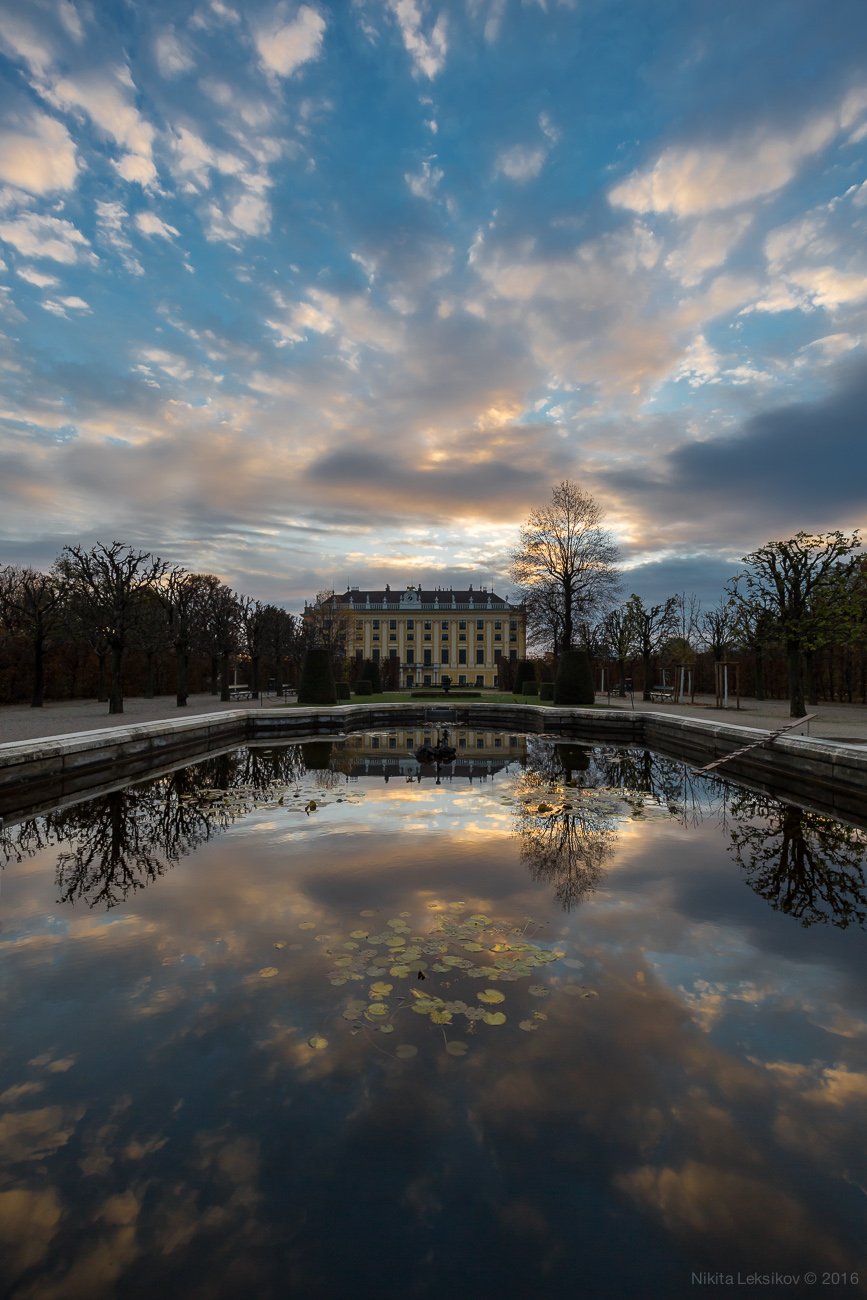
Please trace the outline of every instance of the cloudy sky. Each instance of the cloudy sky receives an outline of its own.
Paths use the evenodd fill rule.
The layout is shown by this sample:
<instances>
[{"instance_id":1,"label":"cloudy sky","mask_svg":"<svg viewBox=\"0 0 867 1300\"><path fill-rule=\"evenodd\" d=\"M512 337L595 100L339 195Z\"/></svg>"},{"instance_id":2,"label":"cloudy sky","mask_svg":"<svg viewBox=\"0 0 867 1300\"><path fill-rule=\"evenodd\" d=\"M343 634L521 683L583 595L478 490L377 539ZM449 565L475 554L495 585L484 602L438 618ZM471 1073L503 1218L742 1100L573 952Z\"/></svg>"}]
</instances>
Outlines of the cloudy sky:
<instances>
[{"instance_id":1,"label":"cloudy sky","mask_svg":"<svg viewBox=\"0 0 867 1300\"><path fill-rule=\"evenodd\" d=\"M492 581L505 592L508 551L527 512L568 476L599 498L627 565L626 586L652 598L687 589L712 602L746 550L780 535L867 523L867 166L867 9L861 0L358 0L230 4L230 0L16 0L2 11L0 150L0 561L48 565L64 544L121 538L293 609L323 586Z\"/></svg>"}]
</instances>

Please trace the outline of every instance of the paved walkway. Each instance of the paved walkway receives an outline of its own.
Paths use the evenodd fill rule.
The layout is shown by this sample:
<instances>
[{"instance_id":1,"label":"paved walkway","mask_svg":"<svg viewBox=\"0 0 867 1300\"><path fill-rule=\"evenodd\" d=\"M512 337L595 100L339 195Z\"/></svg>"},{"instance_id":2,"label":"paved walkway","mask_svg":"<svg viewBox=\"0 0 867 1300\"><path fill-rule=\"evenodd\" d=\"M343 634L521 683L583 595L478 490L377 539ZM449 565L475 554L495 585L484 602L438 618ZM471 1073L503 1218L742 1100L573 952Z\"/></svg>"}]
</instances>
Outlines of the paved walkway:
<instances>
[{"instance_id":1,"label":"paved walkway","mask_svg":"<svg viewBox=\"0 0 867 1300\"><path fill-rule=\"evenodd\" d=\"M190 696L187 708L177 709L173 696L162 696L151 699L126 698L122 715L108 715L106 704L90 700L49 702L41 709L32 709L27 706L0 706L0 743L24 741L107 727L164 719L186 717L241 708L259 708L261 703L254 701L222 703L209 693ZM647 703L635 698L634 710L676 714L771 730L789 721L788 702L777 700L760 702L753 699L742 700L740 709L717 710L713 696L697 696L694 705ZM792 733L867 745L867 706L822 703L806 709L818 715L813 721L795 729ZM632 701L611 698L611 708L632 710ZM275 697L263 697L261 707L277 705ZM606 696L597 696L597 705L607 706Z\"/></svg>"}]
</instances>

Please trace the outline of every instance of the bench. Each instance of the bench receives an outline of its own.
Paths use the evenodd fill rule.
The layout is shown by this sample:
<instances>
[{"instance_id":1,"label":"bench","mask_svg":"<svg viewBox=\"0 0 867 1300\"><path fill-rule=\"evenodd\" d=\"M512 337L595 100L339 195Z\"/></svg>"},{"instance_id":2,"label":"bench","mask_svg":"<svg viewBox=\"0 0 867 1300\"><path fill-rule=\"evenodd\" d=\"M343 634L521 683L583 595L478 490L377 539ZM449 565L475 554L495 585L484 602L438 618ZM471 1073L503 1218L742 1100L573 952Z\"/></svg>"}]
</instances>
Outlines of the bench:
<instances>
[{"instance_id":1,"label":"bench","mask_svg":"<svg viewBox=\"0 0 867 1300\"><path fill-rule=\"evenodd\" d=\"M248 699L252 698L252 693L248 686L230 686L229 691L230 700Z\"/></svg>"},{"instance_id":2,"label":"bench","mask_svg":"<svg viewBox=\"0 0 867 1300\"><path fill-rule=\"evenodd\" d=\"M675 694L674 688L665 686L656 686L651 689L650 696L651 701L662 702L673 702Z\"/></svg>"}]
</instances>

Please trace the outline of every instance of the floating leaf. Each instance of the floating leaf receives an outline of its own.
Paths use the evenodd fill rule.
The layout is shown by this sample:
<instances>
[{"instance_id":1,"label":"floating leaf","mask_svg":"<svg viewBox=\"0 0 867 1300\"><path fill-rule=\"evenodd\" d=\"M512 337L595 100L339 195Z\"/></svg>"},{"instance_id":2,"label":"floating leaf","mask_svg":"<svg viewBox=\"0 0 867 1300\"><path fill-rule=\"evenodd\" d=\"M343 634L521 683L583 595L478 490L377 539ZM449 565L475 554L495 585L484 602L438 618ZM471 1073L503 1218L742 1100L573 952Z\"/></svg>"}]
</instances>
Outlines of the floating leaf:
<instances>
[{"instance_id":1,"label":"floating leaf","mask_svg":"<svg viewBox=\"0 0 867 1300\"><path fill-rule=\"evenodd\" d=\"M459 1040L452 1040L446 1044L446 1052L452 1056L461 1057L467 1053L469 1047L466 1043Z\"/></svg>"},{"instance_id":2,"label":"floating leaf","mask_svg":"<svg viewBox=\"0 0 867 1300\"><path fill-rule=\"evenodd\" d=\"M526 1019L519 1022L519 1028L524 1031L529 1032L535 1032L538 1028L537 1023L531 1019Z\"/></svg>"},{"instance_id":3,"label":"floating leaf","mask_svg":"<svg viewBox=\"0 0 867 1300\"><path fill-rule=\"evenodd\" d=\"M438 1009L431 1012L430 1017L432 1023L437 1024L448 1024L452 1022L452 1013L444 1009Z\"/></svg>"},{"instance_id":4,"label":"floating leaf","mask_svg":"<svg viewBox=\"0 0 867 1300\"><path fill-rule=\"evenodd\" d=\"M367 1006L365 1015L375 1017L379 1017L387 1015L389 1011L388 1006L382 1002L373 1002Z\"/></svg>"},{"instance_id":5,"label":"floating leaf","mask_svg":"<svg viewBox=\"0 0 867 1300\"><path fill-rule=\"evenodd\" d=\"M487 989L477 994L479 1001L489 1004L502 1003L505 999L505 995L500 991L493 989Z\"/></svg>"},{"instance_id":6,"label":"floating leaf","mask_svg":"<svg viewBox=\"0 0 867 1300\"><path fill-rule=\"evenodd\" d=\"M506 1023L506 1017L504 1013L500 1012L484 1012L482 1019L489 1025L501 1025Z\"/></svg>"},{"instance_id":7,"label":"floating leaf","mask_svg":"<svg viewBox=\"0 0 867 1300\"><path fill-rule=\"evenodd\" d=\"M392 929L404 933L409 932L410 928L405 921L399 918L392 918L387 921L387 925Z\"/></svg>"},{"instance_id":8,"label":"floating leaf","mask_svg":"<svg viewBox=\"0 0 867 1300\"><path fill-rule=\"evenodd\" d=\"M546 1021L548 1018L547 1013L542 1012L538 1011L534 1011L533 1014L534 1019L541 1021Z\"/></svg>"},{"instance_id":9,"label":"floating leaf","mask_svg":"<svg viewBox=\"0 0 867 1300\"><path fill-rule=\"evenodd\" d=\"M360 917L369 918L375 916L375 911L368 909L366 909L359 912Z\"/></svg>"},{"instance_id":10,"label":"floating leaf","mask_svg":"<svg viewBox=\"0 0 867 1300\"><path fill-rule=\"evenodd\" d=\"M483 945L473 941L465 941L462 946L467 951L477 952L484 950Z\"/></svg>"},{"instance_id":11,"label":"floating leaf","mask_svg":"<svg viewBox=\"0 0 867 1300\"><path fill-rule=\"evenodd\" d=\"M389 1034L394 1032L394 1025L390 1023L382 1024L377 1026L379 1033Z\"/></svg>"},{"instance_id":12,"label":"floating leaf","mask_svg":"<svg viewBox=\"0 0 867 1300\"><path fill-rule=\"evenodd\" d=\"M450 955L442 958L443 964L454 969L468 969L473 965L468 959Z\"/></svg>"},{"instance_id":13,"label":"floating leaf","mask_svg":"<svg viewBox=\"0 0 867 1300\"><path fill-rule=\"evenodd\" d=\"M490 918L483 914L473 914L468 919L468 923L476 926L480 926L490 924Z\"/></svg>"},{"instance_id":14,"label":"floating leaf","mask_svg":"<svg viewBox=\"0 0 867 1300\"><path fill-rule=\"evenodd\" d=\"M385 940L385 946L394 949L405 947L406 941L402 936L394 935Z\"/></svg>"},{"instance_id":15,"label":"floating leaf","mask_svg":"<svg viewBox=\"0 0 867 1300\"><path fill-rule=\"evenodd\" d=\"M357 929L350 932L350 937L354 939L363 939L368 937L369 932L366 930Z\"/></svg>"},{"instance_id":16,"label":"floating leaf","mask_svg":"<svg viewBox=\"0 0 867 1300\"><path fill-rule=\"evenodd\" d=\"M315 1050L324 1050L328 1045L328 1040L323 1036L316 1034L307 1040L309 1046Z\"/></svg>"},{"instance_id":17,"label":"floating leaf","mask_svg":"<svg viewBox=\"0 0 867 1300\"><path fill-rule=\"evenodd\" d=\"M411 972L410 967L398 964L391 967L388 972L392 976L396 978L405 978L409 976Z\"/></svg>"},{"instance_id":18,"label":"floating leaf","mask_svg":"<svg viewBox=\"0 0 867 1300\"><path fill-rule=\"evenodd\" d=\"M301 930L310 930L315 928L315 923L308 921L299 923L298 928ZM328 936L322 936L322 938L326 938Z\"/></svg>"},{"instance_id":19,"label":"floating leaf","mask_svg":"<svg viewBox=\"0 0 867 1300\"><path fill-rule=\"evenodd\" d=\"M349 941L345 941L342 945L343 949L354 950L358 950L360 945L356 942L351 940Z\"/></svg>"},{"instance_id":20,"label":"floating leaf","mask_svg":"<svg viewBox=\"0 0 867 1300\"><path fill-rule=\"evenodd\" d=\"M273 947L278 950L282 950L286 947L286 943L283 941L278 941L273 944Z\"/></svg>"},{"instance_id":21,"label":"floating leaf","mask_svg":"<svg viewBox=\"0 0 867 1300\"><path fill-rule=\"evenodd\" d=\"M258 973L260 977L265 979L277 976L279 972L277 968L272 966L260 969Z\"/></svg>"},{"instance_id":22,"label":"floating leaf","mask_svg":"<svg viewBox=\"0 0 867 1300\"><path fill-rule=\"evenodd\" d=\"M399 1044L395 1050L395 1056L400 1059L411 1059L417 1055L418 1050L413 1044Z\"/></svg>"},{"instance_id":23,"label":"floating leaf","mask_svg":"<svg viewBox=\"0 0 867 1300\"><path fill-rule=\"evenodd\" d=\"M393 984L381 981L371 984L369 991L371 997L375 999L384 998L393 991Z\"/></svg>"},{"instance_id":24,"label":"floating leaf","mask_svg":"<svg viewBox=\"0 0 867 1300\"><path fill-rule=\"evenodd\" d=\"M349 956L343 956L338 958L334 962L334 966L338 968L345 968L351 966L353 961L353 958Z\"/></svg>"},{"instance_id":25,"label":"floating leaf","mask_svg":"<svg viewBox=\"0 0 867 1300\"><path fill-rule=\"evenodd\" d=\"M417 1013L422 1014L428 1014L438 1009L439 1003L432 999L424 998L412 1004L412 1010Z\"/></svg>"}]
</instances>

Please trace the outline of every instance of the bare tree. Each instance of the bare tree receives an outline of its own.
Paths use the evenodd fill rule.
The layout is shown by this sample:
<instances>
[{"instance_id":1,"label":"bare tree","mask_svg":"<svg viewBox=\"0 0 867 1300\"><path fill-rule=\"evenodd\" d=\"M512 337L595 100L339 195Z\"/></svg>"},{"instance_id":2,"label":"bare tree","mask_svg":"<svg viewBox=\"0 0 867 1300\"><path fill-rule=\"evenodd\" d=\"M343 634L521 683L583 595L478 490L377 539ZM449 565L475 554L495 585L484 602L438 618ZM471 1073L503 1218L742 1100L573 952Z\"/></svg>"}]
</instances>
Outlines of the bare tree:
<instances>
[{"instance_id":1,"label":"bare tree","mask_svg":"<svg viewBox=\"0 0 867 1300\"><path fill-rule=\"evenodd\" d=\"M677 597L673 596L658 604L646 608L638 594L632 594L627 604L627 615L638 650L642 657L644 678L643 697L645 701L651 699L651 676L652 658L677 629Z\"/></svg>"},{"instance_id":2,"label":"bare tree","mask_svg":"<svg viewBox=\"0 0 867 1300\"><path fill-rule=\"evenodd\" d=\"M849 566L843 563L861 544L857 530L851 537L839 531L814 535L801 531L792 539L769 543L744 557L747 568L735 581L734 587L739 603L754 604L772 612L785 646L789 686L790 716L801 717L805 712L803 657L827 631L840 623L843 611L848 612Z\"/></svg>"},{"instance_id":3,"label":"bare tree","mask_svg":"<svg viewBox=\"0 0 867 1300\"><path fill-rule=\"evenodd\" d=\"M607 612L603 621L603 634L605 645L611 657L615 659L618 664L620 692L625 696L626 662L634 654L636 647L636 634L627 606L621 606Z\"/></svg>"},{"instance_id":4,"label":"bare tree","mask_svg":"<svg viewBox=\"0 0 867 1300\"><path fill-rule=\"evenodd\" d=\"M0 623L11 635L24 637L29 641L32 659L33 677L31 708L43 707L44 697L44 654L52 640L60 633L62 626L61 613L64 595L59 576L56 572L44 573L25 567L7 566L0 570Z\"/></svg>"},{"instance_id":5,"label":"bare tree","mask_svg":"<svg viewBox=\"0 0 867 1300\"><path fill-rule=\"evenodd\" d=\"M553 490L551 504L532 511L520 534L520 544L512 556L511 578L519 587L528 606L537 598L550 607L549 643L556 653L573 647L578 622L605 611L614 599L619 583L616 565L618 553L612 537L601 525L601 509L594 499L570 481L563 481Z\"/></svg>"},{"instance_id":6,"label":"bare tree","mask_svg":"<svg viewBox=\"0 0 867 1300\"><path fill-rule=\"evenodd\" d=\"M736 639L738 625L737 608L731 594L721 597L715 606L701 614L699 625L699 634L703 644L710 649L716 662L721 661Z\"/></svg>"},{"instance_id":7,"label":"bare tree","mask_svg":"<svg viewBox=\"0 0 867 1300\"><path fill-rule=\"evenodd\" d=\"M109 547L99 542L88 551L78 546L65 546L56 566L91 629L107 640L111 657L111 681L109 697L109 714L123 713L122 671L124 655L139 612L141 593L157 588L169 567L165 562L147 552L137 551L125 544L115 541Z\"/></svg>"}]
</instances>

